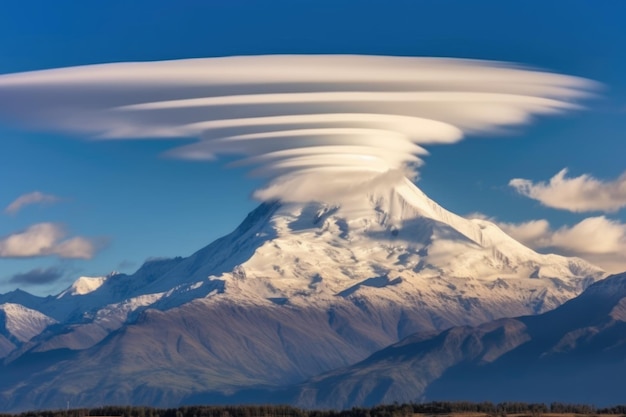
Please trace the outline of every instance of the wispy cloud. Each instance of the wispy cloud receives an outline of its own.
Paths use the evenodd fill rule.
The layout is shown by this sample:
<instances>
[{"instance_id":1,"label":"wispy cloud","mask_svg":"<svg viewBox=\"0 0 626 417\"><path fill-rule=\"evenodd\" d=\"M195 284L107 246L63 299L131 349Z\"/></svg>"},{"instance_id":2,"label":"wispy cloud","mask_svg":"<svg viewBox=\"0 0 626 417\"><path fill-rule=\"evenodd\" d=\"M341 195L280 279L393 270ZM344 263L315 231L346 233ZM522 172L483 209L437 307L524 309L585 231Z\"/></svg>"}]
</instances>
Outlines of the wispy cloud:
<instances>
[{"instance_id":1,"label":"wispy cloud","mask_svg":"<svg viewBox=\"0 0 626 417\"><path fill-rule=\"evenodd\" d=\"M27 285L43 285L52 283L58 281L63 275L62 271L54 267L47 268L37 268L24 273L19 273L14 275L9 279L9 283Z\"/></svg>"},{"instance_id":2,"label":"wispy cloud","mask_svg":"<svg viewBox=\"0 0 626 417\"><path fill-rule=\"evenodd\" d=\"M453 144L469 133L500 132L503 127L529 123L534 116L559 113L577 108L575 102L597 86L588 80L556 74L529 70L502 63L449 59L371 56L309 55L305 56L256 56L97 65L0 76L0 115L32 127L61 130L104 139L172 137L198 138L198 142L171 150L167 155L195 160L211 160L222 154L242 155L245 159L238 163L256 167L253 173L269 178L268 186L255 194L258 199L309 200L333 198L368 188L366 184L397 180L395 172L415 176L427 144Z\"/></svg>"},{"instance_id":3,"label":"wispy cloud","mask_svg":"<svg viewBox=\"0 0 626 417\"><path fill-rule=\"evenodd\" d=\"M626 271L626 224L600 216L587 218L572 226L564 226L554 230L547 220L534 220L518 224L497 222L498 226L515 239L534 249L547 249L566 256L578 256L611 272L619 272Z\"/></svg>"},{"instance_id":4,"label":"wispy cloud","mask_svg":"<svg viewBox=\"0 0 626 417\"><path fill-rule=\"evenodd\" d=\"M46 194L39 191L35 191L20 196L7 206L4 210L5 213L10 214L15 214L20 211L24 207L29 205L38 204L50 204L58 202L60 198L56 196L50 194Z\"/></svg>"},{"instance_id":5,"label":"wispy cloud","mask_svg":"<svg viewBox=\"0 0 626 417\"><path fill-rule=\"evenodd\" d=\"M534 183L527 179L516 178L510 181L509 185L522 195L536 200L549 207L566 210L573 212L589 212L593 211L614 212L626 206L626 172L613 181L601 181L587 174L576 177L567 178L567 169L563 169L547 182Z\"/></svg>"},{"instance_id":6,"label":"wispy cloud","mask_svg":"<svg viewBox=\"0 0 626 417\"><path fill-rule=\"evenodd\" d=\"M19 258L49 256L56 256L60 258L81 259L91 259L97 251L102 246L101 242L83 237L67 237L67 233L64 228L60 225L52 223L41 223L30 226L26 230L12 234L0 239L0 258Z\"/></svg>"}]
</instances>

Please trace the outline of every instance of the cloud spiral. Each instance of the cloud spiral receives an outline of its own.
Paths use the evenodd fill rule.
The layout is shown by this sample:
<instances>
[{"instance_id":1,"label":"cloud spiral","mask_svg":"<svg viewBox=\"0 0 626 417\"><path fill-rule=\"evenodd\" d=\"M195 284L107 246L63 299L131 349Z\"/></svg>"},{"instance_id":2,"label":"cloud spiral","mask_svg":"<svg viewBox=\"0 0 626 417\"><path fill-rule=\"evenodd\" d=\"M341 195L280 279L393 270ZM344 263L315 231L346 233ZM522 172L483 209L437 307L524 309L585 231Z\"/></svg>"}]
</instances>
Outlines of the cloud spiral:
<instances>
[{"instance_id":1,"label":"cloud spiral","mask_svg":"<svg viewBox=\"0 0 626 417\"><path fill-rule=\"evenodd\" d=\"M215 58L135 63L118 63L66 68L0 76L0 119L37 129L52 129L100 139L195 138L196 142L177 147L168 152L169 156L197 160L212 160L222 155L243 156L236 164L252 167L252 173L268 178L268 185L254 194L260 199L307 200L331 200L354 190L367 189L367 184L396 181L404 176L414 176L426 152L423 145L456 143L467 134L496 132L505 127L529 122L534 115L552 114L574 109L577 101L596 88L595 83L580 78L525 69L504 63L454 59L334 55L276 55Z\"/></svg>"}]
</instances>

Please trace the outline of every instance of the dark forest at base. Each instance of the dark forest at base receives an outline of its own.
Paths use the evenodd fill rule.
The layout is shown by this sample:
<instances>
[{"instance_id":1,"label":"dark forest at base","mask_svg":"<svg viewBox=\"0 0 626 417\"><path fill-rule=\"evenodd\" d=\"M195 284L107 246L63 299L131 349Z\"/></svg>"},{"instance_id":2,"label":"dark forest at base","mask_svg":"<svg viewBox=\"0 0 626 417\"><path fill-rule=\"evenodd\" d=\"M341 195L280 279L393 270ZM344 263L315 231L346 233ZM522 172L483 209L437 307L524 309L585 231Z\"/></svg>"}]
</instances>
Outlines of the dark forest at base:
<instances>
[{"instance_id":1,"label":"dark forest at base","mask_svg":"<svg viewBox=\"0 0 626 417\"><path fill-rule=\"evenodd\" d=\"M157 408L138 406L110 406L95 408L23 412L19 414L0 414L0 417L76 417L99 416L132 417L407 417L417 414L443 415L453 413L481 413L496 416L505 416L509 414L535 416L551 413L568 413L592 416L606 414L626 416L626 405L598 408L592 405L582 404L570 404L555 402L548 405L540 403L506 402L496 404L489 402L430 402L428 403L418 403L381 405L370 408L354 408L342 411L324 410L305 410L289 406L277 405L213 406L186 406L175 408Z\"/></svg>"}]
</instances>

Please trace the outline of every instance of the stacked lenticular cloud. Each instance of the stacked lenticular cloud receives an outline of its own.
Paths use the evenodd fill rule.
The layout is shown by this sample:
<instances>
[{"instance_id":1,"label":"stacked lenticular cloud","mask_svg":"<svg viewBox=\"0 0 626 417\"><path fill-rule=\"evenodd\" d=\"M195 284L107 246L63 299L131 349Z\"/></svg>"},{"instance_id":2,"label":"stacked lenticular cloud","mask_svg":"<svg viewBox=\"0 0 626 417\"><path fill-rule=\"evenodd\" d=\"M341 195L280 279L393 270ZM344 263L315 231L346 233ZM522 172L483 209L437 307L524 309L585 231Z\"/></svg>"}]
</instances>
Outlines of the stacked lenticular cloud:
<instances>
[{"instance_id":1,"label":"stacked lenticular cloud","mask_svg":"<svg viewBox=\"0 0 626 417\"><path fill-rule=\"evenodd\" d=\"M221 155L242 155L236 164L252 166L252 173L268 177L267 187L255 193L259 199L308 200L332 200L379 183L387 184L415 174L425 152L423 145L455 143L467 134L491 132L505 126L525 123L534 115L556 113L575 108L574 102L596 87L592 82L573 77L524 69L501 63L455 59L330 55L279 55L214 58L155 62L107 64L58 69L0 76L0 120L43 129L52 129L100 139L163 138L196 138L197 142L174 148L167 153L171 156L197 160L212 160Z\"/></svg>"}]
</instances>

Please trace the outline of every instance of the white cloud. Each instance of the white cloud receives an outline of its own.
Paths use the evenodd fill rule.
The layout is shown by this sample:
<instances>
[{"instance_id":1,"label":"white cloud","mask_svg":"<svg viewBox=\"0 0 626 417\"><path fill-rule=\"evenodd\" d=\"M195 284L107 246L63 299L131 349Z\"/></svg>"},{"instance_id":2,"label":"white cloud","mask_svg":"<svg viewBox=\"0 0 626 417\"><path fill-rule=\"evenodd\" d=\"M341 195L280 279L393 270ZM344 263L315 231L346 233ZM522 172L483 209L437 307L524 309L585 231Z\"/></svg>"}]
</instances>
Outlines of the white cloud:
<instances>
[{"instance_id":1,"label":"white cloud","mask_svg":"<svg viewBox=\"0 0 626 417\"><path fill-rule=\"evenodd\" d=\"M626 206L626 172L613 181L602 181L585 174L578 177L566 178L567 169L563 169L547 182L534 183L530 180L517 178L510 181L509 185L519 193L523 195L539 201L546 206L576 212L588 212L593 211L614 212Z\"/></svg>"},{"instance_id":2,"label":"white cloud","mask_svg":"<svg viewBox=\"0 0 626 417\"><path fill-rule=\"evenodd\" d=\"M378 183L391 176L385 173L404 172L413 177L425 151L423 145L456 143L469 133L501 131L502 127L528 123L534 116L558 113L577 108L572 102L587 95L596 85L580 78L523 69L504 63L432 58L324 55L285 56L274 55L95 65L0 76L0 116L31 127L60 130L103 139L174 137L197 138L199 142L173 149L167 155L196 160L212 160L223 154L242 155L243 163L257 166L255 173L268 178L269 185L255 194L259 198L272 198L317 200L357 190L361 177Z\"/></svg>"},{"instance_id":3,"label":"white cloud","mask_svg":"<svg viewBox=\"0 0 626 417\"><path fill-rule=\"evenodd\" d=\"M61 258L88 259L92 258L99 246L92 240L82 237L76 237L66 238L67 233L62 226L52 223L40 223L31 226L21 232L15 233L0 239L0 257L5 258L16 258L50 256L57 256Z\"/></svg>"},{"instance_id":4,"label":"white cloud","mask_svg":"<svg viewBox=\"0 0 626 417\"><path fill-rule=\"evenodd\" d=\"M552 252L568 256L577 256L597 265L610 272L621 272L626 271L626 225L614 220L608 219L604 216L587 218L572 226L566 226L553 230L547 220L534 220L518 224L495 222L499 227L515 239L534 249L548 249Z\"/></svg>"},{"instance_id":5,"label":"white cloud","mask_svg":"<svg viewBox=\"0 0 626 417\"><path fill-rule=\"evenodd\" d=\"M20 196L7 206L4 211L8 214L14 214L21 210L24 206L35 204L49 204L57 202L61 199L56 196L50 194L46 194L38 191L34 191Z\"/></svg>"},{"instance_id":6,"label":"white cloud","mask_svg":"<svg viewBox=\"0 0 626 417\"><path fill-rule=\"evenodd\" d=\"M497 223L499 227L512 237L530 247L535 248L540 248L550 246L550 236L552 232L548 221L543 219L539 220L533 220L519 224L505 223Z\"/></svg>"}]
</instances>

